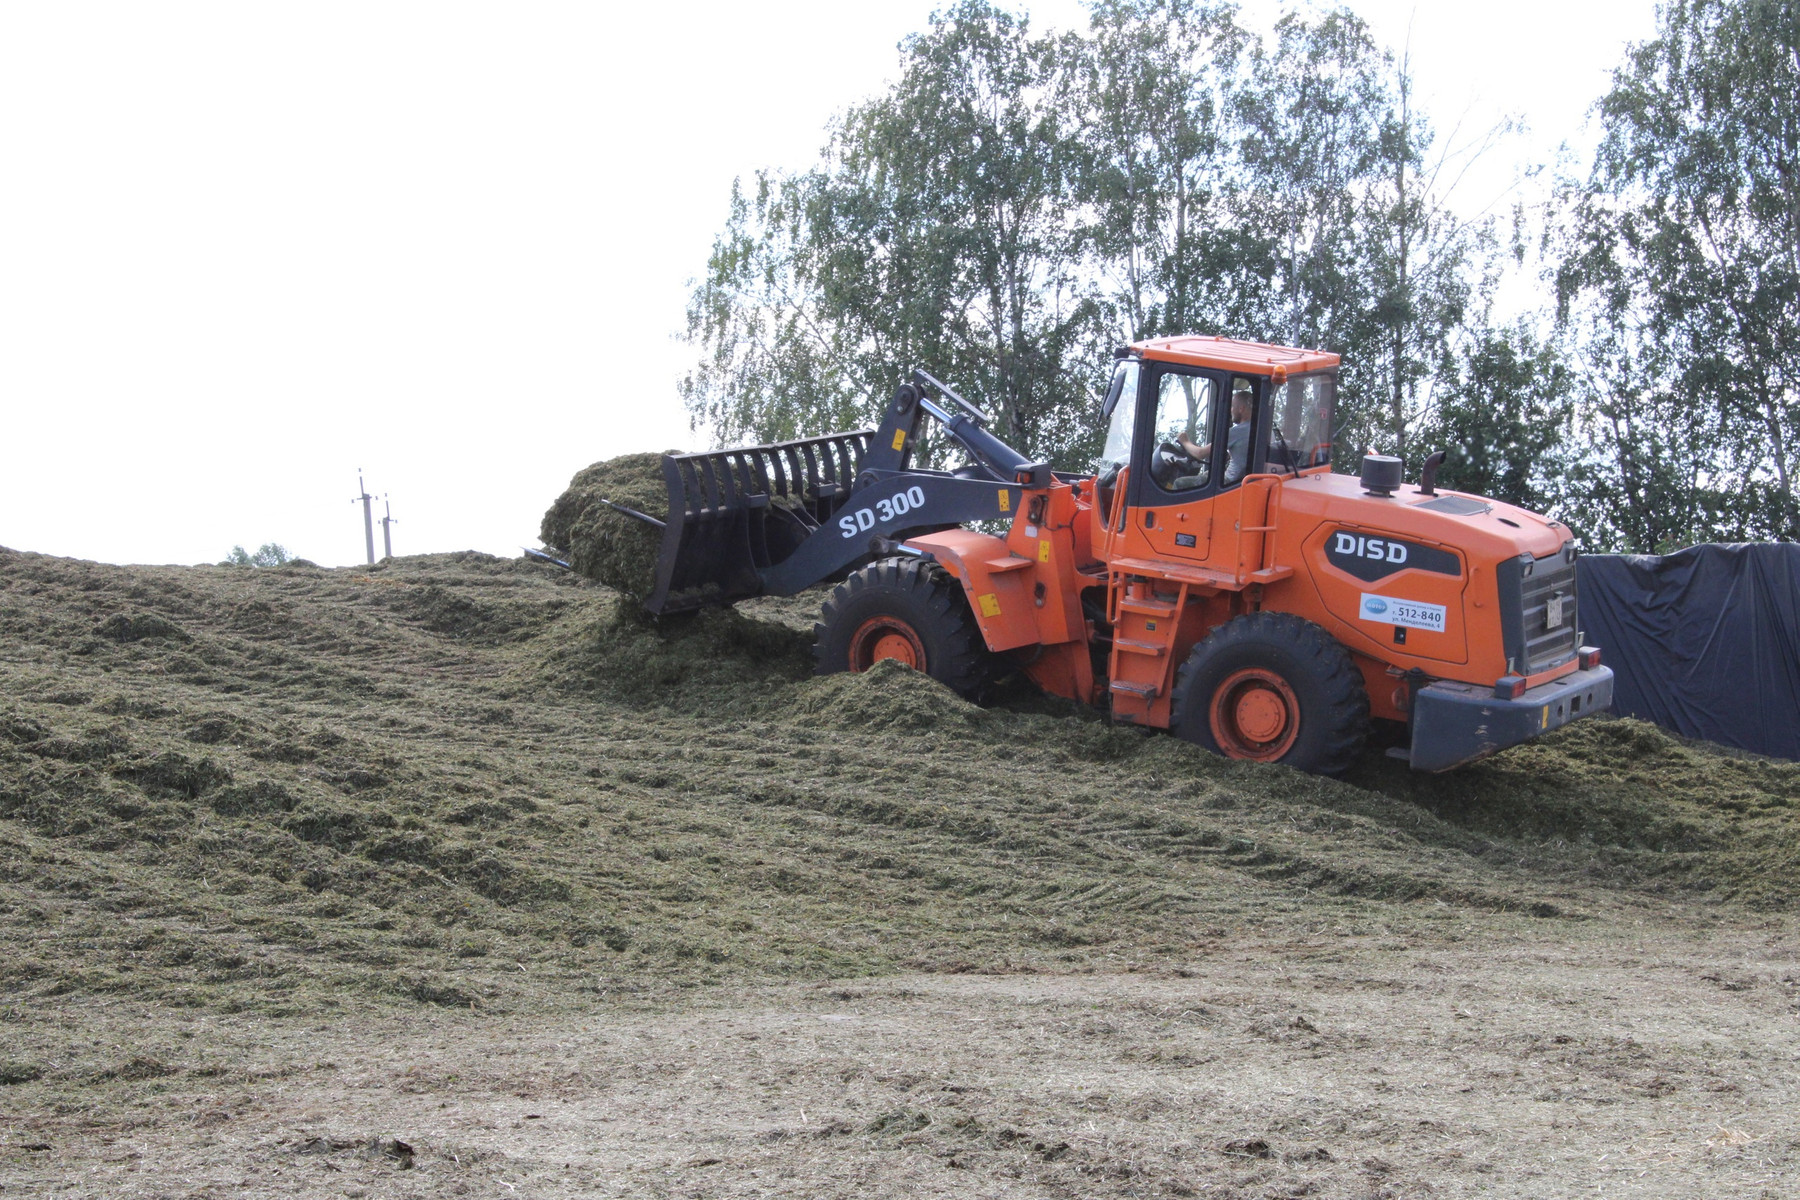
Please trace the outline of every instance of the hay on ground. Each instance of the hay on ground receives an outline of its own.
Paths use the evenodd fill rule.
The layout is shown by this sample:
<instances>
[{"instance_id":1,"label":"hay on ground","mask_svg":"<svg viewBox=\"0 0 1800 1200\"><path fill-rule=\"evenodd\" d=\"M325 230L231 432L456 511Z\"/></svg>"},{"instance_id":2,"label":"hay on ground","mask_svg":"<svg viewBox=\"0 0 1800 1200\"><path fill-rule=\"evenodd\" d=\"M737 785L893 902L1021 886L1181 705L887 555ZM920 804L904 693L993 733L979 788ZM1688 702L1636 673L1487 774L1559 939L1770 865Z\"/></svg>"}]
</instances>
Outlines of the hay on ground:
<instances>
[{"instance_id":1,"label":"hay on ground","mask_svg":"<svg viewBox=\"0 0 1800 1200\"><path fill-rule=\"evenodd\" d=\"M1800 767L1684 742L1638 721L1590 718L1452 773L1421 776L1372 747L1343 781L1213 757L1195 746L1057 706L974 708L928 677L886 662L863 674L814 678L808 644L821 593L650 620L627 598L537 563L471 554L424 556L336 570L122 567L0 551L0 945L0 1003L27 1011L97 994L221 1011L338 1012L355 1005L592 1004L595 991L743 977L841 979L933 961L1065 972L1185 959L1202 928L1237 928L1317 947L1325 930L1519 936L1517 925L1467 925L1479 912L1620 921L1621 937L1685 903L1701 922L1786 919L1800 896ZM175 629L185 636L107 637L118 613L136 630Z\"/></svg>"}]
</instances>

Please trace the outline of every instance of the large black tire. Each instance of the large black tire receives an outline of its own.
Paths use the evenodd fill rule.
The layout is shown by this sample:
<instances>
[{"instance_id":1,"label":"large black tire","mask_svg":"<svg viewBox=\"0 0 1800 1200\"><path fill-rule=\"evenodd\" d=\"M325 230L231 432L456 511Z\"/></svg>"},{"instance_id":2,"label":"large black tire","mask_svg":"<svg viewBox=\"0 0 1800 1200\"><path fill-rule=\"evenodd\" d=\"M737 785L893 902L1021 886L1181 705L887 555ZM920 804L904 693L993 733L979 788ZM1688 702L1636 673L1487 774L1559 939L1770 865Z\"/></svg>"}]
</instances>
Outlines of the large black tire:
<instances>
[{"instance_id":1,"label":"large black tire","mask_svg":"<svg viewBox=\"0 0 1800 1200\"><path fill-rule=\"evenodd\" d=\"M1225 757L1283 763L1311 773L1336 776L1348 769L1364 747L1369 723L1369 704L1363 677L1345 647L1318 625L1289 613L1255 612L1227 621L1197 645L1179 671L1172 699L1172 731Z\"/></svg>"},{"instance_id":2,"label":"large black tire","mask_svg":"<svg viewBox=\"0 0 1800 1200\"><path fill-rule=\"evenodd\" d=\"M991 658L960 583L939 566L915 559L883 559L851 574L824 604L820 622L815 625L816 674L865 671L876 661L888 657L925 672L967 698L979 699L992 679Z\"/></svg>"}]
</instances>

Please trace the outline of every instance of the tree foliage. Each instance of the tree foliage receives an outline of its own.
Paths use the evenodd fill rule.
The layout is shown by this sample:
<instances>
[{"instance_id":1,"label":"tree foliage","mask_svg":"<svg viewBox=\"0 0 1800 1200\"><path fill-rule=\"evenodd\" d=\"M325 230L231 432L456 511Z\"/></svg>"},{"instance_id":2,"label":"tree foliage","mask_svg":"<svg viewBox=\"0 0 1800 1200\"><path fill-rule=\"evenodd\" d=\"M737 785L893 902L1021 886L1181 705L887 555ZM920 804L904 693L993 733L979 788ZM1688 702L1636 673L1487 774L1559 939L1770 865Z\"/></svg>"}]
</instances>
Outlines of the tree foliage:
<instances>
[{"instance_id":1,"label":"tree foliage","mask_svg":"<svg viewBox=\"0 0 1800 1200\"><path fill-rule=\"evenodd\" d=\"M1269 244L1235 217L1245 206L1247 181L1237 167L1235 122L1252 38L1236 24L1231 6L1179 0L1104 0L1093 9L1092 34L1081 57L1083 170L1079 190L1089 223L1084 236L1099 273L1111 323L1122 340L1253 325L1265 315L1273 263Z\"/></svg>"},{"instance_id":2,"label":"tree foliage","mask_svg":"<svg viewBox=\"0 0 1800 1200\"><path fill-rule=\"evenodd\" d=\"M263 544L254 552L246 551L242 545L234 545L222 565L261 567L278 566L293 560L293 556L281 545L272 542Z\"/></svg>"},{"instance_id":3,"label":"tree foliage","mask_svg":"<svg viewBox=\"0 0 1800 1200\"><path fill-rule=\"evenodd\" d=\"M1793 0L1671 0L1661 11L1658 37L1633 49L1599 108L1605 133L1589 179L1572 194L1558 283L1559 312L1590 368L1589 450L1578 475L1620 542L1641 552L1697 540L1800 536L1795 490L1800 448L1800 5Z\"/></svg>"},{"instance_id":4,"label":"tree foliage","mask_svg":"<svg viewBox=\"0 0 1800 1200\"><path fill-rule=\"evenodd\" d=\"M1261 35L1246 28L1230 0L1092 0L1086 32L1052 35L987 0L959 0L903 45L897 81L837 121L813 170L761 175L733 191L726 223L689 303L688 336L698 356L681 389L692 420L720 441L774 441L871 424L909 368L923 365L993 412L1001 437L1062 467L1086 466L1098 436L1093 397L1118 342L1194 331L1321 348L1341 355L1337 444L1346 467L1365 449L1419 459L1445 448L1444 482L1559 515L1594 547L1650 551L1707 539L1800 535L1800 0L1669 0L1654 39L1632 49L1598 108L1604 136L1590 174L1560 192L1545 235L1555 310L1496 326L1493 296L1506 267L1493 218L1451 199L1468 164L1495 149L1509 128L1442 136L1417 102L1408 59L1382 48L1355 14L1340 7L1291 11ZM923 459L943 463L952 448L925 443Z\"/></svg>"},{"instance_id":5,"label":"tree foliage","mask_svg":"<svg viewBox=\"0 0 1800 1200\"><path fill-rule=\"evenodd\" d=\"M1358 437L1400 447L1419 407L1414 393L1438 362L1465 295L1472 243L1461 226L1449 231L1432 177L1416 177L1434 140L1429 127L1406 107L1408 79L1350 12L1282 19L1267 45L1237 24L1232 6L1203 0L1098 0L1088 36L1034 34L1028 22L980 0L962 0L904 45L901 75L887 93L845 114L815 170L763 177L733 194L729 218L689 306L688 335L701 354L682 387L691 416L721 439L776 440L869 422L908 367L922 364L995 411L1001 435L1027 452L1069 466L1085 465L1097 438L1093 398L1114 344L1147 336L1206 331L1336 349L1346 357L1343 404ZM1410 402L1396 409L1387 399L1390 375ZM1393 230L1398 254L1369 245Z\"/></svg>"},{"instance_id":6,"label":"tree foliage","mask_svg":"<svg viewBox=\"0 0 1800 1200\"><path fill-rule=\"evenodd\" d=\"M1433 407L1416 441L1447 453L1437 478L1444 487L1499 499L1537 512L1562 512L1568 443L1575 411L1575 381L1567 364L1553 344L1542 341L1524 323L1500 328L1483 327L1470 331L1452 350L1440 374Z\"/></svg>"},{"instance_id":7,"label":"tree foliage","mask_svg":"<svg viewBox=\"0 0 1800 1200\"><path fill-rule=\"evenodd\" d=\"M902 75L889 93L849 112L835 130L820 167L799 176L758 178L754 197L735 196L730 220L689 307L689 333L703 357L682 387L690 412L722 437L787 438L866 422L911 366L925 366L990 407L1002 437L1030 454L1071 461L1089 451L1091 395L1107 338L1092 286L1082 276L1075 215L1076 142L1068 125L1071 79L1066 40L1033 35L1028 21L974 0L965 0L906 43Z\"/></svg>"}]
</instances>

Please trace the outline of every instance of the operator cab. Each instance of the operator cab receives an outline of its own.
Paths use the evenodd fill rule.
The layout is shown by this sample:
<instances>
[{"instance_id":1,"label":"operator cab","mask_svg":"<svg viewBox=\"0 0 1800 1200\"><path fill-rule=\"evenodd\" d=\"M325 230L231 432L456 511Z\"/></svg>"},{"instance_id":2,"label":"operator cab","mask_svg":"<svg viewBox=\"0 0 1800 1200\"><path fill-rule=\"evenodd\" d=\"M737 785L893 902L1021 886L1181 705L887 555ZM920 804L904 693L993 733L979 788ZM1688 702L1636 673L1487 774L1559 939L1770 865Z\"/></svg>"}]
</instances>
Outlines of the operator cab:
<instances>
[{"instance_id":1,"label":"operator cab","mask_svg":"<svg viewBox=\"0 0 1800 1200\"><path fill-rule=\"evenodd\" d=\"M1329 468L1338 356L1210 337L1182 337L1140 343L1121 353L1102 408L1108 429L1097 469L1101 510L1111 513L1113 488L1122 472L1128 477L1129 508L1184 505L1230 491L1254 474L1301 474Z\"/></svg>"}]
</instances>

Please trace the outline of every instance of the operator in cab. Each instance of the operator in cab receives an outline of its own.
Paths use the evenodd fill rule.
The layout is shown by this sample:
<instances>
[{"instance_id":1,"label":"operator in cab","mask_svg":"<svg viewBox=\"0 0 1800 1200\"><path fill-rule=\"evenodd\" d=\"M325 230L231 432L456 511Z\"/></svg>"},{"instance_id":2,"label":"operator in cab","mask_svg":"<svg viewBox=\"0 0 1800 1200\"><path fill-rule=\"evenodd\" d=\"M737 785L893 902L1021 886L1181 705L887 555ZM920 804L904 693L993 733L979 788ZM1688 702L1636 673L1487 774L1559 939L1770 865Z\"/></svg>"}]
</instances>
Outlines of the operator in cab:
<instances>
[{"instance_id":1,"label":"operator in cab","mask_svg":"<svg viewBox=\"0 0 1800 1200\"><path fill-rule=\"evenodd\" d=\"M1231 403L1231 424L1227 436L1227 463L1223 479L1224 485L1229 486L1239 481L1244 474L1248 456L1254 403L1252 386L1248 380L1239 378L1234 381ZM1183 432L1177 439L1179 445L1193 459L1204 467L1209 461L1212 451L1212 443L1198 444Z\"/></svg>"}]
</instances>

